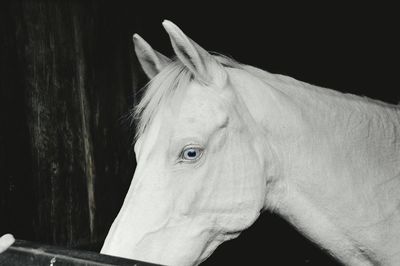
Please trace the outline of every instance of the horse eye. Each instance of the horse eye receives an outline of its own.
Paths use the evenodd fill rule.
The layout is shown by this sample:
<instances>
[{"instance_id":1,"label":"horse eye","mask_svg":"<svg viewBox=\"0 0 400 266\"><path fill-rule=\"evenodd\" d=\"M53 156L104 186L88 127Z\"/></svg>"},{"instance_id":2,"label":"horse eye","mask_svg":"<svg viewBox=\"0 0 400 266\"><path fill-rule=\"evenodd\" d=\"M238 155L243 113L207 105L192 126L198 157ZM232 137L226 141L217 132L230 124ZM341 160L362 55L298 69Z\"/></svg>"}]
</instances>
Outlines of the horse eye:
<instances>
[{"instance_id":1,"label":"horse eye","mask_svg":"<svg viewBox=\"0 0 400 266\"><path fill-rule=\"evenodd\" d=\"M181 159L185 161L194 161L200 158L202 154L202 149L197 147L188 147L184 149L181 156Z\"/></svg>"}]
</instances>

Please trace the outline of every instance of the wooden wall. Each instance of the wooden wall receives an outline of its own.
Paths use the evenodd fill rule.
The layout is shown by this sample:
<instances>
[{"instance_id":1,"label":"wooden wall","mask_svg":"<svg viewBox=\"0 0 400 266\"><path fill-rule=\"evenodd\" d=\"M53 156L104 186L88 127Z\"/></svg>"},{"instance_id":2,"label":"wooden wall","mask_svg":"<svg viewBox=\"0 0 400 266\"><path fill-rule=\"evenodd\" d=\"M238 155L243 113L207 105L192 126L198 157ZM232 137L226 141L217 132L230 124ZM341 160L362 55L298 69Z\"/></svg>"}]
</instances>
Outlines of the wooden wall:
<instances>
[{"instance_id":1,"label":"wooden wall","mask_svg":"<svg viewBox=\"0 0 400 266\"><path fill-rule=\"evenodd\" d=\"M17 238L70 246L83 246L101 242L118 210L129 186L135 165L131 141L132 131L126 116L136 99L135 92L144 80L133 55L131 36L136 26L126 20L129 14L115 5L102 1L9 1L2 5L0 20L1 28L0 95L0 176L0 235L4 231L13 232Z\"/></svg>"}]
</instances>

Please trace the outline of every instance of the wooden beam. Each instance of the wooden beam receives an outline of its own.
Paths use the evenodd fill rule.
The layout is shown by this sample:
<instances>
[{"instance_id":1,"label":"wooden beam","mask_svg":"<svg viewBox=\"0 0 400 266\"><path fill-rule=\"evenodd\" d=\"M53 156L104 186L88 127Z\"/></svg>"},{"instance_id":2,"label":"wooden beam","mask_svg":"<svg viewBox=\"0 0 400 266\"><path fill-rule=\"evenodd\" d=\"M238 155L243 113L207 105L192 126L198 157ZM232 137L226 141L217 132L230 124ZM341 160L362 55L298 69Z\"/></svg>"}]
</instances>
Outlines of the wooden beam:
<instances>
[{"instance_id":1,"label":"wooden beam","mask_svg":"<svg viewBox=\"0 0 400 266\"><path fill-rule=\"evenodd\" d=\"M0 265L17 266L21 265L40 266L68 266L72 265L77 266L103 266L107 265L132 266L155 266L158 264L155 264L111 256L104 255L94 252L90 252L64 248L55 246L43 245L37 243L20 240L16 240L16 242L6 251L0 255Z\"/></svg>"}]
</instances>

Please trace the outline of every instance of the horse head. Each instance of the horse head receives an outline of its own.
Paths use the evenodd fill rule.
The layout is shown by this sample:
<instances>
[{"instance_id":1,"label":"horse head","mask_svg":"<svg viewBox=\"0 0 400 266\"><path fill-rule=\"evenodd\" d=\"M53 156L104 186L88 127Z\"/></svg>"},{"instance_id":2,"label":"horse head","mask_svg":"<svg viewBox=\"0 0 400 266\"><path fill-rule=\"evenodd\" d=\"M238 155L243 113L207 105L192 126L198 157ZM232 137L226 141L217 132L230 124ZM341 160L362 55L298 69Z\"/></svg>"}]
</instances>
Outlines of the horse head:
<instances>
[{"instance_id":1,"label":"horse head","mask_svg":"<svg viewBox=\"0 0 400 266\"><path fill-rule=\"evenodd\" d=\"M259 136L256 123L238 95L230 73L230 67L223 62L228 60L211 54L187 37L176 25L164 20L163 25L169 35L172 45L177 57L172 60L156 51L138 35L134 34L135 52L145 72L151 79L145 94L135 111L139 119L137 140L135 146L137 165L131 186L120 211L112 226L102 249L102 253L169 265L196 265L205 260L222 242L236 237L256 220L264 208L267 187L266 160L272 153Z\"/></svg>"}]
</instances>

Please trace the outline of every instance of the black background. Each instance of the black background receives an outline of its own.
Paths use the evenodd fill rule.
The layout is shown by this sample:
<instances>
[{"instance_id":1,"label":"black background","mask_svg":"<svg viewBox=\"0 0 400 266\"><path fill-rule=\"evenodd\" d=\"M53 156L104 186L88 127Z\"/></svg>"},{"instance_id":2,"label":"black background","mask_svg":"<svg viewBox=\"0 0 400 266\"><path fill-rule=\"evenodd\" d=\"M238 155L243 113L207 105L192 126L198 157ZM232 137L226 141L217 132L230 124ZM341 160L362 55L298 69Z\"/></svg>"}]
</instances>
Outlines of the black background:
<instances>
[{"instance_id":1,"label":"black background","mask_svg":"<svg viewBox=\"0 0 400 266\"><path fill-rule=\"evenodd\" d=\"M172 56L172 48L161 24L163 19L169 19L179 26L189 36L206 49L231 56L240 62L256 66L274 73L284 74L312 84L395 103L400 101L398 90L398 28L399 22L393 7L373 4L356 6L326 4L302 5L265 3L257 5L245 2L218 6L214 3L188 2L182 6L159 6L155 3L146 3L134 1L104 1L4 1L1 12L1 94L0 167L1 186L0 232L13 232L18 238L74 247L95 249L99 247L124 198L135 164L130 142L134 132L122 118L140 97L138 91L147 81L135 58L131 41L132 33L138 33L156 49L168 56ZM43 34L31 38L47 38L52 31L69 33L68 22L59 22L50 14L55 7L66 20L77 12L82 34L81 42L85 56L89 101L89 109L100 106L101 127L97 128L91 122L97 177L96 191L97 199L95 233L88 233L87 209L84 190L80 191L77 183L76 197L51 195L54 202L46 203L46 194L41 193L66 176L56 175L55 179L39 179L52 169L38 166L31 135L30 81L35 80L26 64L35 65L34 57L26 51L32 41L27 35L30 30L43 27ZM297 232L292 227L275 215L266 212L253 226L236 240L224 243L205 265L220 265L229 261L234 265L338 265ZM43 149L49 153L39 158L50 163L55 158L61 162L60 154L80 153L77 149L65 150L63 145L57 145L52 149ZM68 70L59 72L57 76L70 78L69 67L73 70L80 55L55 57ZM72 215L73 219L67 223L60 209L72 207L83 212ZM67 101L69 96L53 99L51 93L43 96L46 103ZM55 55L68 47L69 39L56 43ZM56 116L48 121L48 127L57 127L57 120L62 118ZM59 115L77 115L78 111L72 107ZM63 183L57 186L61 195L70 185ZM111 133L103 136L96 133L99 128L108 129ZM35 20L35 12L40 13L38 23L29 24L30 19ZM50 18L40 20L41 12ZM84 174L73 171L74 178ZM113 177L106 169L115 169ZM102 168L103 164L109 164L109 168ZM50 137L49 142L58 142ZM53 110L58 111L57 103Z\"/></svg>"}]
</instances>

